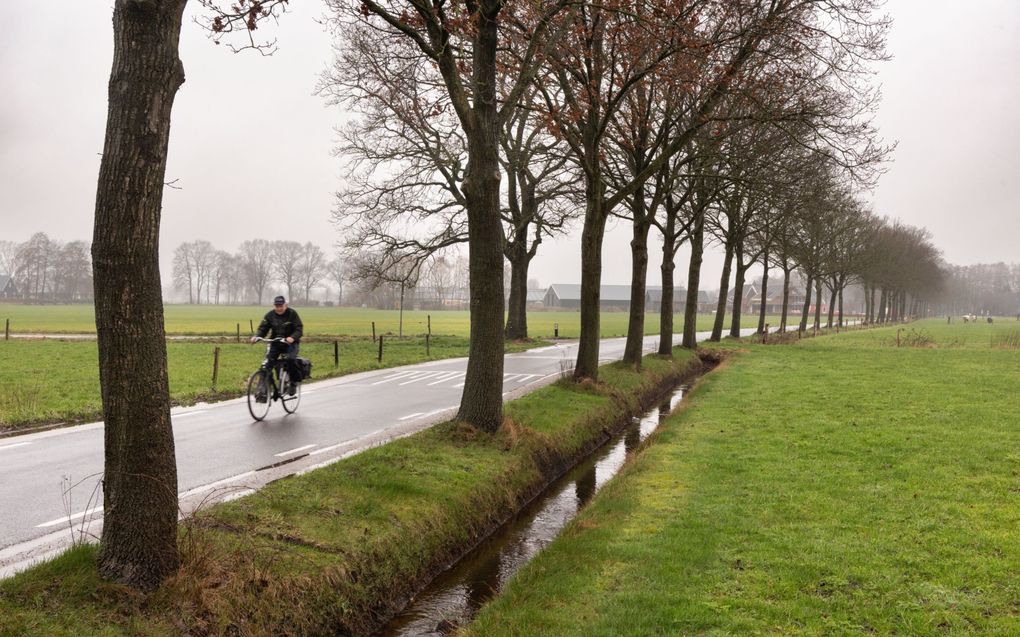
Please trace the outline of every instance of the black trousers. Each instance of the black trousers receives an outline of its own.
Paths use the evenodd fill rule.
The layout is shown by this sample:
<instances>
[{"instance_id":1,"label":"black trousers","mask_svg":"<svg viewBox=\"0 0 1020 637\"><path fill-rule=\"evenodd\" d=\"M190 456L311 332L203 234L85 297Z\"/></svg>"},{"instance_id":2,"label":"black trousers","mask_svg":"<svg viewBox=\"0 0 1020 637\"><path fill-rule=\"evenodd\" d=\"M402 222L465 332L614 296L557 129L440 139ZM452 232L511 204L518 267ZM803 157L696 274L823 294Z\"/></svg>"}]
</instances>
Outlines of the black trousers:
<instances>
[{"instance_id":1,"label":"black trousers","mask_svg":"<svg viewBox=\"0 0 1020 637\"><path fill-rule=\"evenodd\" d=\"M292 382L300 382L302 377L296 360L299 352L299 343L288 344L285 342L273 342L270 346L268 357L269 361L275 361L280 355L285 355L285 363L288 374Z\"/></svg>"}]
</instances>

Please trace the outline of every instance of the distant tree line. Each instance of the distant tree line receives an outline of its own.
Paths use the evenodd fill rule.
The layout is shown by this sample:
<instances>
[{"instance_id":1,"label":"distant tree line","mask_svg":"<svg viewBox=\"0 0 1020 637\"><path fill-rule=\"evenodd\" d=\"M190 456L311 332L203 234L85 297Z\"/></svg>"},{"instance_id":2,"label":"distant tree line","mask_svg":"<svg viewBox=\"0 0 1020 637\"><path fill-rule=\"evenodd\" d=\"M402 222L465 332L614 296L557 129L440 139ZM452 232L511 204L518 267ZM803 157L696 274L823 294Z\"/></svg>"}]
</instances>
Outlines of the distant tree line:
<instances>
[{"instance_id":1,"label":"distant tree line","mask_svg":"<svg viewBox=\"0 0 1020 637\"><path fill-rule=\"evenodd\" d=\"M193 304L261 304L269 297L282 292L294 304L362 305L382 309L395 309L401 306L425 309L463 309L467 307L468 267L466 259L448 255L437 255L413 271L413 276L369 276L365 273L372 268L373 258L348 250L330 260L320 247L310 242L256 239L244 242L234 253L219 249L205 239L181 243L174 251L172 273L173 284ZM330 298L313 298L313 290L321 286L336 293Z\"/></svg>"},{"instance_id":2,"label":"distant tree line","mask_svg":"<svg viewBox=\"0 0 1020 637\"><path fill-rule=\"evenodd\" d=\"M1020 314L1020 263L1008 264L1001 262L992 264L978 264L966 266L947 266L945 281L939 300L939 307L942 312L948 314L982 314L1010 316Z\"/></svg>"},{"instance_id":3,"label":"distant tree line","mask_svg":"<svg viewBox=\"0 0 1020 637\"><path fill-rule=\"evenodd\" d=\"M74 241L63 243L52 239L40 231L24 242L0 240L0 274L8 275L13 282L11 296L5 298L34 303L70 303L91 302L93 298L92 262L89 243L84 241Z\"/></svg>"}]
</instances>

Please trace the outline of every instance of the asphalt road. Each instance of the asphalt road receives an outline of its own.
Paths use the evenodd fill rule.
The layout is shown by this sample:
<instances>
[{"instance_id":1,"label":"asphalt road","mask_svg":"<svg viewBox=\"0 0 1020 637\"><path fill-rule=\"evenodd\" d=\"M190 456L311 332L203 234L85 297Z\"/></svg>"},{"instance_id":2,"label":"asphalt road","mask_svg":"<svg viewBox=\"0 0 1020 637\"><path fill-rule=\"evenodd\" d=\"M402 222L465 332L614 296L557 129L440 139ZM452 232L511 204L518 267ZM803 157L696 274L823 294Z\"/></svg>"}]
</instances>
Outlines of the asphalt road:
<instances>
[{"instance_id":1,"label":"asphalt road","mask_svg":"<svg viewBox=\"0 0 1020 637\"><path fill-rule=\"evenodd\" d=\"M276 402L263 422L252 421L243 398L172 411L182 508L186 512L202 503L247 493L280 476L304 472L364 449L413 432L453 416L461 398L466 357L357 374L305 384L298 412L288 416ZM70 544L73 538L97 537L101 528L101 477L103 466L103 423L95 423L0 439L0 576L7 575ZM555 380L576 358L577 342L565 342L505 356L504 397L509 399ZM622 358L625 338L602 340L599 357L605 362ZM657 348L658 336L646 337L645 347L649 352Z\"/></svg>"}]
</instances>

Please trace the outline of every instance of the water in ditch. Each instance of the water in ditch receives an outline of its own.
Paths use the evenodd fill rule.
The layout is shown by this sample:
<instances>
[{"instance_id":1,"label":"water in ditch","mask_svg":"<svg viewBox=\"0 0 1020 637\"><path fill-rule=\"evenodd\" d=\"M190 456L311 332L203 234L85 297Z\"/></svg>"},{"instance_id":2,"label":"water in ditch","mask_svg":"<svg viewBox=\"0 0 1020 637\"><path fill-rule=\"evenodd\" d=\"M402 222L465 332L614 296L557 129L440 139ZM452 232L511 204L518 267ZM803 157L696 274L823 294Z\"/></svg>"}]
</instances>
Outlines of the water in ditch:
<instances>
[{"instance_id":1,"label":"water in ditch","mask_svg":"<svg viewBox=\"0 0 1020 637\"><path fill-rule=\"evenodd\" d=\"M459 625L469 623L482 605L498 594L509 578L557 536L564 527L605 483L619 471L628 455L651 433L682 399L687 387L680 387L642 418L634 418L630 425L551 485L526 507L450 569L439 576L378 634L385 637L438 636L447 634Z\"/></svg>"}]
</instances>

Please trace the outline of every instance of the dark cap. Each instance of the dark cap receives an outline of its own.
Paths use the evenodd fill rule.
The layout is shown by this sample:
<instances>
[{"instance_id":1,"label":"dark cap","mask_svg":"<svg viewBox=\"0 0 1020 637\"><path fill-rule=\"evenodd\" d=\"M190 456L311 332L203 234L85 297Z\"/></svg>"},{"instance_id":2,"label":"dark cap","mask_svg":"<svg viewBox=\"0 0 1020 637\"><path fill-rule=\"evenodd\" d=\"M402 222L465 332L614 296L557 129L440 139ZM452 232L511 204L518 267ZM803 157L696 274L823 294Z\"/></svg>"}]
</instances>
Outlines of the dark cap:
<instances>
[{"instance_id":1,"label":"dark cap","mask_svg":"<svg viewBox=\"0 0 1020 637\"><path fill-rule=\"evenodd\" d=\"M286 301L285 297L281 295L282 296L276 296L273 301L274 305L281 305L286 303Z\"/></svg>"}]
</instances>

